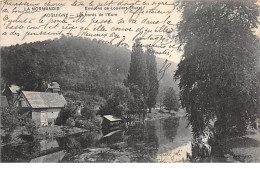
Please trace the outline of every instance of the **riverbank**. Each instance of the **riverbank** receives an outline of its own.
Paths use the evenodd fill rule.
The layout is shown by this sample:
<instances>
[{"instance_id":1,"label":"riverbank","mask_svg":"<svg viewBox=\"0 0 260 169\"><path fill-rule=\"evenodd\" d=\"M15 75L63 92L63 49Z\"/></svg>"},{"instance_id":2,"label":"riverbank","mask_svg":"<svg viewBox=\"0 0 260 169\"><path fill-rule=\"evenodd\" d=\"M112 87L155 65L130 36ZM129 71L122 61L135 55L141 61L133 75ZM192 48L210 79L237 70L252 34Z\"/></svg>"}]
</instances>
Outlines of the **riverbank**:
<instances>
[{"instance_id":1,"label":"riverbank","mask_svg":"<svg viewBox=\"0 0 260 169\"><path fill-rule=\"evenodd\" d=\"M139 162L143 163L148 162L153 162L151 163L157 162L156 159L156 153L147 153L147 151L150 152L151 147L144 147L144 145L138 145L134 147L129 146L126 142L118 142L120 143L115 143L111 145L104 147L87 148L83 150L79 154L72 156L71 157L68 153L67 156L60 162L67 162L88 163L92 162L93 163L101 162L110 163L120 163Z\"/></svg>"},{"instance_id":2,"label":"riverbank","mask_svg":"<svg viewBox=\"0 0 260 169\"><path fill-rule=\"evenodd\" d=\"M114 144L114 146L102 148L90 148L84 149L81 153L70 158L65 158L61 161L64 162L72 162L85 163L94 162L92 163L98 162L121 163L127 163L132 162L131 160L132 156L132 152L125 146L124 147L120 146L115 146L118 145L127 145L125 144L127 143L124 142L120 143Z\"/></svg>"},{"instance_id":3,"label":"riverbank","mask_svg":"<svg viewBox=\"0 0 260 169\"><path fill-rule=\"evenodd\" d=\"M67 135L75 134L88 131L88 130L81 128L73 127L63 126L59 126L56 125L52 126L40 127L38 130L38 134L36 135L36 139L50 138L63 137Z\"/></svg>"},{"instance_id":4,"label":"riverbank","mask_svg":"<svg viewBox=\"0 0 260 169\"><path fill-rule=\"evenodd\" d=\"M186 121L181 120L182 118L175 117L176 114L153 112L149 118L153 120L146 120L145 124L137 122L135 126L129 126L128 130L122 130L108 137L104 138L102 133L96 134L89 134L88 130L74 127L58 126L49 126L38 128L32 137L34 141L24 141L25 144L21 144L24 140L19 141L13 144L9 144L3 147L2 151L5 155L2 160L7 162L16 161L23 162L27 161L36 162L46 162L50 161L63 162L118 162L122 163L133 162L158 162L158 154L170 150L174 150L180 146L185 142L187 142L182 139L188 135L184 130L186 125ZM17 138L21 139L20 135L30 136L27 131L21 132L22 129L15 131ZM12 156L14 151L17 151L16 155Z\"/></svg>"},{"instance_id":5,"label":"riverbank","mask_svg":"<svg viewBox=\"0 0 260 169\"><path fill-rule=\"evenodd\" d=\"M183 109L179 109L178 111L171 110L171 111L166 110L162 110L156 108L154 109L153 110L152 108L151 113L147 113L145 121L146 120L152 120L164 118L167 118L171 116L178 117L184 117L185 115L185 111Z\"/></svg>"},{"instance_id":6,"label":"riverbank","mask_svg":"<svg viewBox=\"0 0 260 169\"><path fill-rule=\"evenodd\" d=\"M117 142L118 138L109 138L115 141L117 143L108 144L104 143L95 147L83 149L80 153L76 154L68 154L61 162L108 162L112 163L116 162L120 163L137 162L151 162L155 163L158 162L162 163L175 162L188 162L187 153L191 154L191 145L190 141L191 137L191 130L186 128L187 124L185 118L176 118L173 114L169 114L169 113L161 115L158 113L153 111L149 119L147 118L145 127L146 126L145 130L143 128L137 127L132 130L131 134L128 132L123 132L123 138L121 142ZM147 133L141 133L144 131L147 131ZM148 139L145 142L145 137Z\"/></svg>"},{"instance_id":7,"label":"riverbank","mask_svg":"<svg viewBox=\"0 0 260 169\"><path fill-rule=\"evenodd\" d=\"M26 127L20 127L14 130L9 136L5 135L2 132L1 135L2 139L1 140L1 146L4 146L8 144L12 144L16 145L24 143L28 141L46 139L50 138L63 137L69 135L75 134L88 131L88 130L82 128L63 126L54 125L52 126L44 126L36 128L33 135L30 135L26 129L24 128Z\"/></svg>"},{"instance_id":8,"label":"riverbank","mask_svg":"<svg viewBox=\"0 0 260 169\"><path fill-rule=\"evenodd\" d=\"M218 151L215 151L216 160L217 159L219 160L217 161L232 162L247 162L251 163L260 162L260 132L256 130L252 129L249 129L244 136L240 136L229 138L223 139L219 141L217 147L214 148ZM214 161L215 160L211 161L214 162ZM223 159L221 160L218 159Z\"/></svg>"}]
</instances>

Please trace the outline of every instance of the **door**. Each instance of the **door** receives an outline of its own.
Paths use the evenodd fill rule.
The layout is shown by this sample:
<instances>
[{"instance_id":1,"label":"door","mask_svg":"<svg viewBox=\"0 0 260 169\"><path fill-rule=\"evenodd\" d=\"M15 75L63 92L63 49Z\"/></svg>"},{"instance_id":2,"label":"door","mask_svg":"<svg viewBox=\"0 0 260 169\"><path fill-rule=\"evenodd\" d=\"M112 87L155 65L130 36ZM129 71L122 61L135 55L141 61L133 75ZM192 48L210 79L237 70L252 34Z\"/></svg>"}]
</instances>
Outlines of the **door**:
<instances>
[{"instance_id":1,"label":"door","mask_svg":"<svg viewBox=\"0 0 260 169\"><path fill-rule=\"evenodd\" d=\"M41 112L41 125L45 126L48 125L47 118L47 113L45 112Z\"/></svg>"}]
</instances>

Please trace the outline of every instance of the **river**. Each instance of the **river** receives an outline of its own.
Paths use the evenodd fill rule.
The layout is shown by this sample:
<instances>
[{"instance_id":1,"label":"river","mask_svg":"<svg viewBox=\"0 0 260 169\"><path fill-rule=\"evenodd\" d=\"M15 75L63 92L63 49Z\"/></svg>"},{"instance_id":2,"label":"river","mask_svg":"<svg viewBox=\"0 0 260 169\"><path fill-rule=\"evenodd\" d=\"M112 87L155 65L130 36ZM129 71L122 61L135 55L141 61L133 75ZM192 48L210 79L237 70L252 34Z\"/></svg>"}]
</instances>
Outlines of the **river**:
<instances>
[{"instance_id":1,"label":"river","mask_svg":"<svg viewBox=\"0 0 260 169\"><path fill-rule=\"evenodd\" d=\"M185 117L172 117L151 120L147 120L144 125L142 124L133 127L129 127L127 131L120 131L103 139L103 135L102 131L81 133L59 138L54 138L43 140L37 140L32 142L28 142L20 145L8 145L1 147L1 162L55 162L62 161L64 162L72 156L79 154L87 149L104 148L108 147L111 145L124 142L126 137L128 138L127 144L127 148L131 149L134 155L131 155L131 162L145 162L146 156L152 157L154 162L179 162L186 161L186 154L191 152L190 142L192 137L191 128L186 128L187 124L187 121ZM100 162L106 162L105 160Z\"/></svg>"}]
</instances>

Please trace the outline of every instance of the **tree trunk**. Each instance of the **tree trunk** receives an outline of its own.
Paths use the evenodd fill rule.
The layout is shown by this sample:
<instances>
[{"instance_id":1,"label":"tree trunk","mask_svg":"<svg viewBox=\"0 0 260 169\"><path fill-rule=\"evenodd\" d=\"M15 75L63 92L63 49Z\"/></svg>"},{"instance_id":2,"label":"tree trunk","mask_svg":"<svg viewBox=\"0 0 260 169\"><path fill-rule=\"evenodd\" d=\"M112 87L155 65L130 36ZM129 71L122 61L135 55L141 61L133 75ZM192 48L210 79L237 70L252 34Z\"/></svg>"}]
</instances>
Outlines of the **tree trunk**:
<instances>
[{"instance_id":1,"label":"tree trunk","mask_svg":"<svg viewBox=\"0 0 260 169\"><path fill-rule=\"evenodd\" d=\"M149 107L149 113L151 113L151 109L153 108Z\"/></svg>"}]
</instances>

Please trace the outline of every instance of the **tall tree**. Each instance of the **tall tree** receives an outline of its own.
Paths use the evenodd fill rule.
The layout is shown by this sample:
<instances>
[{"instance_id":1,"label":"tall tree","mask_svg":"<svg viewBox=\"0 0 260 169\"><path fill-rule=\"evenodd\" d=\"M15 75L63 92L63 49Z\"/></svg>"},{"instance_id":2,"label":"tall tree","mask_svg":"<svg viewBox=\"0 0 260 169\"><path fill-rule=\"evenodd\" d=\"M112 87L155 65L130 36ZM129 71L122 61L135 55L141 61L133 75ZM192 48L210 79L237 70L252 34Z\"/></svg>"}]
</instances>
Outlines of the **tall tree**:
<instances>
[{"instance_id":1,"label":"tall tree","mask_svg":"<svg viewBox=\"0 0 260 169\"><path fill-rule=\"evenodd\" d=\"M173 88L171 87L167 90L166 90L163 101L163 104L167 110L173 110L178 111L179 109L179 102L177 98L176 94Z\"/></svg>"},{"instance_id":2,"label":"tall tree","mask_svg":"<svg viewBox=\"0 0 260 169\"><path fill-rule=\"evenodd\" d=\"M158 96L159 83L157 77L157 67L156 58L154 54L154 50L151 48L147 48L146 53L146 62L148 70L149 86L148 94L146 102L149 109L149 113L151 113L151 108L155 106L156 102L157 94Z\"/></svg>"},{"instance_id":3,"label":"tall tree","mask_svg":"<svg viewBox=\"0 0 260 169\"><path fill-rule=\"evenodd\" d=\"M130 69L129 67L128 81L127 79L128 84L137 85L141 91L145 98L147 96L149 88L149 82L148 71L146 62L146 58L143 51L142 46L142 45L139 39L137 39L134 44L132 50L131 54Z\"/></svg>"},{"instance_id":4,"label":"tall tree","mask_svg":"<svg viewBox=\"0 0 260 169\"><path fill-rule=\"evenodd\" d=\"M253 31L258 25L259 7L254 0L248 0L208 1L200 0L202 1L181 2L180 6L182 10L182 19L178 25L178 41L184 50L181 61L176 72L175 77L180 80L180 98L182 107L186 108L189 121L192 126L194 137L196 138L204 132L209 126L210 119L215 121L214 127L218 134L227 134L231 132L231 129L235 129L240 132L243 132L251 121L254 121L254 115L257 111L258 104L257 99L257 72L259 69L259 42Z\"/></svg>"}]
</instances>

